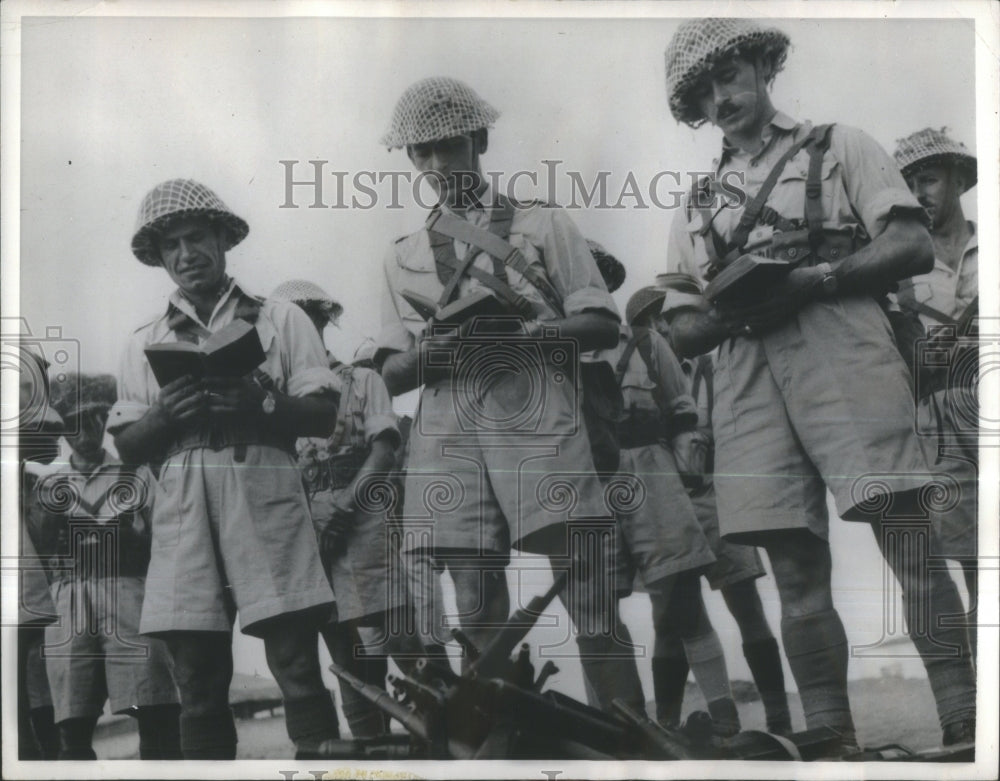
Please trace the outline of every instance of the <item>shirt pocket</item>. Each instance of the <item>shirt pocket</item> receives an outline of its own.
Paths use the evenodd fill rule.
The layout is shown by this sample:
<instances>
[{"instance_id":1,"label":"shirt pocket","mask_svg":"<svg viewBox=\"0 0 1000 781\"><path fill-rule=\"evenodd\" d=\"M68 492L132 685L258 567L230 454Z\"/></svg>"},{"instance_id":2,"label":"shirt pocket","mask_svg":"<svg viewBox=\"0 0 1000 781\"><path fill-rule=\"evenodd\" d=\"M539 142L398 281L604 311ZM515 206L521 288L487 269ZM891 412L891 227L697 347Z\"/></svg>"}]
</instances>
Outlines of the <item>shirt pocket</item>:
<instances>
[{"instance_id":1,"label":"shirt pocket","mask_svg":"<svg viewBox=\"0 0 1000 781\"><path fill-rule=\"evenodd\" d=\"M789 220L804 220L805 214L806 192L810 162L808 152L799 152L785 167L779 176L777 183L767 201L767 205ZM822 161L820 173L821 191L820 196L824 224L828 227L838 227L839 203L843 200L840 196L840 165L838 161L827 158Z\"/></svg>"}]
</instances>

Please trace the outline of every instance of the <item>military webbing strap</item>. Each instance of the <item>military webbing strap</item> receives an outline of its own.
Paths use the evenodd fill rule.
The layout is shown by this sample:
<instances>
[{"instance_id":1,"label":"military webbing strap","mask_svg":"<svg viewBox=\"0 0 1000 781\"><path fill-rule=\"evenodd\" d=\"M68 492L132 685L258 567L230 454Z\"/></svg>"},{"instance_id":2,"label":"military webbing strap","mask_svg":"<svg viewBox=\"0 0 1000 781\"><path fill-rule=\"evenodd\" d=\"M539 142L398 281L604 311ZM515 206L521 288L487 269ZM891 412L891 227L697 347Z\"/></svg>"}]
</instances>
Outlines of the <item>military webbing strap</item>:
<instances>
[{"instance_id":1,"label":"military webbing strap","mask_svg":"<svg viewBox=\"0 0 1000 781\"><path fill-rule=\"evenodd\" d=\"M912 300L908 300L905 305L909 308L931 318L944 325L956 325L958 320L931 306L923 302Z\"/></svg>"},{"instance_id":2,"label":"military webbing strap","mask_svg":"<svg viewBox=\"0 0 1000 781\"><path fill-rule=\"evenodd\" d=\"M347 417L349 413L351 394L354 382L354 372L349 366L341 373L346 374L346 381L343 388L340 393L340 403L338 407L337 417L333 431L329 438L328 442L339 442L343 434L347 427Z\"/></svg>"},{"instance_id":3,"label":"military webbing strap","mask_svg":"<svg viewBox=\"0 0 1000 781\"><path fill-rule=\"evenodd\" d=\"M442 211L434 213L426 226L430 234L437 232L453 240L459 240L491 256L494 260L494 268L509 266L515 270L536 288L547 304L560 316L565 316L561 297L545 275L527 261L522 252L507 241L512 220L513 206L509 200L499 196L493 214L500 212L499 219L494 220L491 213L490 230L484 230L467 221ZM450 257L454 257L454 246L449 240L444 244L432 242L436 260L445 262L446 253L450 252ZM470 266L467 272L486 284L485 279L476 274L476 266ZM504 281L500 280L514 295L518 295ZM493 231L507 231L505 235ZM497 287L492 288L499 293ZM507 299L509 294L502 297Z\"/></svg>"},{"instance_id":4,"label":"military webbing strap","mask_svg":"<svg viewBox=\"0 0 1000 781\"><path fill-rule=\"evenodd\" d=\"M659 378L654 372L652 350L652 337L649 329L637 326L633 329L633 335L626 345L616 365L615 372L617 383L621 387L629 363L634 352L638 350L647 370L650 380L654 383L653 395L657 405L664 414L669 410L669 403L664 394Z\"/></svg>"},{"instance_id":5,"label":"military webbing strap","mask_svg":"<svg viewBox=\"0 0 1000 781\"><path fill-rule=\"evenodd\" d=\"M700 355L694 362L694 366L691 387L691 394L696 403L700 392L702 382L704 381L707 401L706 407L707 411L707 425L711 426L713 406L713 368L711 360L708 355Z\"/></svg>"},{"instance_id":6,"label":"military webbing strap","mask_svg":"<svg viewBox=\"0 0 1000 781\"><path fill-rule=\"evenodd\" d=\"M808 239L811 251L815 254L818 250L823 240L823 207L821 198L822 190L822 163L824 155L830 144L830 135L833 125L828 124L815 127L809 134L813 141L809 148L809 166L807 175L806 194L804 213L808 231Z\"/></svg>"}]
</instances>

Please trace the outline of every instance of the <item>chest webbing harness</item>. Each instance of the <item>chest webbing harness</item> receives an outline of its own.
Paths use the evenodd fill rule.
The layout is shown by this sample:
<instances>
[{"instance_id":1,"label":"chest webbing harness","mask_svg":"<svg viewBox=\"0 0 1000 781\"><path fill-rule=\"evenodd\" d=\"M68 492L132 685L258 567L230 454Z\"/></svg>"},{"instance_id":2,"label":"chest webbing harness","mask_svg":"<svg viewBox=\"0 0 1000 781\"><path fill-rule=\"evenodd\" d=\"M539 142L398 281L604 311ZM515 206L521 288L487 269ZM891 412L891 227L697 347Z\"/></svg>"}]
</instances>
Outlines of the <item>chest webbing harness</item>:
<instances>
[{"instance_id":1,"label":"chest webbing harness","mask_svg":"<svg viewBox=\"0 0 1000 781\"><path fill-rule=\"evenodd\" d=\"M215 420L210 423L197 423L183 427L173 438L165 452L164 459L182 451L202 447L217 451L230 446L235 447L234 460L239 463L245 461L247 445L260 444L273 446L294 454L294 437L271 426L265 421L238 420L234 421ZM208 338L212 332L171 303L167 313L167 325L179 341L197 344L200 339ZM234 319L241 319L253 325L257 323L263 304L263 299L248 295L238 290L239 299L234 312ZM252 378L268 391L275 390L274 380L265 372L258 367L252 373Z\"/></svg>"},{"instance_id":2,"label":"chest webbing harness","mask_svg":"<svg viewBox=\"0 0 1000 781\"><path fill-rule=\"evenodd\" d=\"M637 351L645 366L648 375L653 384L652 394L656 409L626 408L618 427L619 442L622 448L627 449L647 446L672 437L678 432L694 428L697 421L696 415L667 417L671 408L671 401L667 396L654 366L652 335L648 328L636 326L632 328L633 334L625 346L615 368L616 379L620 389L633 356Z\"/></svg>"},{"instance_id":3,"label":"chest webbing harness","mask_svg":"<svg viewBox=\"0 0 1000 781\"><path fill-rule=\"evenodd\" d=\"M714 178L706 177L694 183L689 200L689 215L696 211L700 220L698 233L704 244L709 261L708 279L712 278L723 268L741 255L752 231L760 224L773 227L774 231L771 248L760 253L799 263L807 255L828 260L838 260L853 251L853 240L848 236L823 229L822 164L825 153L829 149L832 124L814 126L781 156L753 198L749 200L729 241L724 241L713 225L714 218L725 205L714 210L710 208L717 196L732 195L732 184L724 190ZM792 219L780 214L766 203L788 162L805 148L809 157L803 217Z\"/></svg>"}]
</instances>

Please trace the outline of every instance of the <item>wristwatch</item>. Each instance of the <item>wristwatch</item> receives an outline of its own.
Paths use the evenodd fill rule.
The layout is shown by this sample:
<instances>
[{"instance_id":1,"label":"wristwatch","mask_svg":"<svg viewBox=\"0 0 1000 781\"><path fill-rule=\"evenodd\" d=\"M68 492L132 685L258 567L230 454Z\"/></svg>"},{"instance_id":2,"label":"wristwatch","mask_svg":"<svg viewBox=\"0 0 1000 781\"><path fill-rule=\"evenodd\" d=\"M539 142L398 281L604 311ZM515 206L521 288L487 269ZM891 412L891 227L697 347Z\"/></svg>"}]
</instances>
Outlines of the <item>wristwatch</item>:
<instances>
[{"instance_id":1,"label":"wristwatch","mask_svg":"<svg viewBox=\"0 0 1000 781\"><path fill-rule=\"evenodd\" d=\"M837 292L838 282L831 266L828 262L822 262L816 266L824 273L820 283L822 290L825 295L830 296Z\"/></svg>"},{"instance_id":2,"label":"wristwatch","mask_svg":"<svg viewBox=\"0 0 1000 781\"><path fill-rule=\"evenodd\" d=\"M270 415L275 411L276 405L276 398L274 393L272 390L268 390L262 402L262 410L265 415Z\"/></svg>"}]
</instances>

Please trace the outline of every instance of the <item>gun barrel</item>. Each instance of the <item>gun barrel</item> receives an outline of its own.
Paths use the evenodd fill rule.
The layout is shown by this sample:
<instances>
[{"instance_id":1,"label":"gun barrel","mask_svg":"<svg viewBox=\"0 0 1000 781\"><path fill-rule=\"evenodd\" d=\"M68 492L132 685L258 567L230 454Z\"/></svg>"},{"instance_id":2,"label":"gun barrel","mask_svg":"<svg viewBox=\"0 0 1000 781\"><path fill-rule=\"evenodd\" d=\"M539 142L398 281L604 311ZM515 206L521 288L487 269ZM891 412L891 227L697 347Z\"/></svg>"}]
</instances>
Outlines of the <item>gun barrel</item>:
<instances>
[{"instance_id":1,"label":"gun barrel","mask_svg":"<svg viewBox=\"0 0 1000 781\"><path fill-rule=\"evenodd\" d=\"M658 759L673 759L679 760L695 758L682 741L674 738L645 715L637 712L623 701L619 699L615 699L612 704L615 709L631 724L639 730L642 742L646 747L661 753Z\"/></svg>"},{"instance_id":2,"label":"gun barrel","mask_svg":"<svg viewBox=\"0 0 1000 781\"><path fill-rule=\"evenodd\" d=\"M545 593L531 599L526 607L518 610L514 613L476 660L469 665L469 672L489 676L497 675L518 645L534 625L542 611L548 606L559 592L566 587L569 572L563 571Z\"/></svg>"},{"instance_id":3,"label":"gun barrel","mask_svg":"<svg viewBox=\"0 0 1000 781\"><path fill-rule=\"evenodd\" d=\"M373 685L364 682L338 664L334 663L329 668L339 678L347 683L370 702L391 717L397 720L411 733L424 740L429 740L427 725L421 717L397 701L385 691Z\"/></svg>"}]
</instances>

